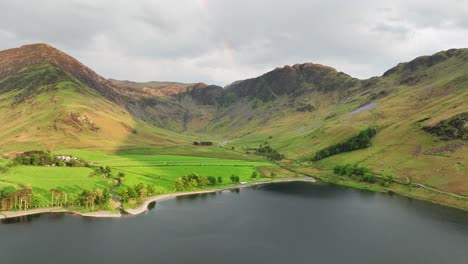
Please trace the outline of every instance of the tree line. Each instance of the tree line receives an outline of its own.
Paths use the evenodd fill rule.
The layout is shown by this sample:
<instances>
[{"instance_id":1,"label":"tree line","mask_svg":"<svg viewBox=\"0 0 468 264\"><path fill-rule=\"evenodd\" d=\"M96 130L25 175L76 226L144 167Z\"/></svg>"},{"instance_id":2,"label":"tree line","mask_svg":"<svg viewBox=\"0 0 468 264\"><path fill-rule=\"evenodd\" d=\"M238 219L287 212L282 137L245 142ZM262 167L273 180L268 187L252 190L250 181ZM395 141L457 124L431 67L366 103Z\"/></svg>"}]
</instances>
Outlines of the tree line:
<instances>
[{"instance_id":1,"label":"tree line","mask_svg":"<svg viewBox=\"0 0 468 264\"><path fill-rule=\"evenodd\" d=\"M60 159L61 156L57 156L53 155L50 151L28 151L23 153L16 156L13 160L13 164L17 165L38 166L57 166L64 167L62 166L73 167L79 167L90 166L87 162L77 159L79 158L68 156L64 156L70 158L64 159Z\"/></svg>"},{"instance_id":2,"label":"tree line","mask_svg":"<svg viewBox=\"0 0 468 264\"><path fill-rule=\"evenodd\" d=\"M192 191L198 188L202 188L203 189L207 187L209 185L214 185L218 183L221 184L223 181L222 177L214 178L216 177L210 176L205 176L199 175L195 173L189 173L189 174L179 178L175 181L175 188L177 191L188 190Z\"/></svg>"},{"instance_id":3,"label":"tree line","mask_svg":"<svg viewBox=\"0 0 468 264\"><path fill-rule=\"evenodd\" d=\"M139 183L139 184L132 186L128 186L121 191L120 194L120 198L121 198L123 202L128 202L135 201L142 202L144 198L154 195L156 191L155 185L151 184L144 185L143 183Z\"/></svg>"},{"instance_id":4,"label":"tree line","mask_svg":"<svg viewBox=\"0 0 468 264\"><path fill-rule=\"evenodd\" d=\"M0 189L0 210L14 210L12 209L24 210L29 209L34 207L38 207L38 203L37 199L33 195L32 189L29 185L26 188L18 190L11 190L9 191L5 189Z\"/></svg>"},{"instance_id":5,"label":"tree line","mask_svg":"<svg viewBox=\"0 0 468 264\"><path fill-rule=\"evenodd\" d=\"M193 191L197 189L204 189L208 186L213 186L217 184L223 184L223 179L220 175L219 177L199 175L195 173L191 173L179 178L175 182L175 187L176 191L182 191L186 190ZM235 184L240 183L240 177L236 175L231 175L229 178L231 182ZM251 177L255 178L259 175L255 170Z\"/></svg>"},{"instance_id":6,"label":"tree line","mask_svg":"<svg viewBox=\"0 0 468 264\"><path fill-rule=\"evenodd\" d=\"M312 158L313 161L317 161L326 158L343 152L347 152L368 147L369 147L371 142L371 138L372 138L376 135L377 131L375 128L367 128L359 133L358 135L349 139L345 141L328 147L318 151Z\"/></svg>"},{"instance_id":7,"label":"tree line","mask_svg":"<svg viewBox=\"0 0 468 264\"><path fill-rule=\"evenodd\" d=\"M193 145L198 146L212 146L213 144L214 143L209 141L205 141L197 142L199 141L195 141L194 140Z\"/></svg>"},{"instance_id":8,"label":"tree line","mask_svg":"<svg viewBox=\"0 0 468 264\"><path fill-rule=\"evenodd\" d=\"M274 161L281 160L285 158L285 156L274 149L267 143L260 145L259 147L255 149L255 153L256 155L260 155L265 157L269 160Z\"/></svg>"},{"instance_id":9,"label":"tree line","mask_svg":"<svg viewBox=\"0 0 468 264\"><path fill-rule=\"evenodd\" d=\"M383 186L388 187L393 181L393 176L377 176L377 174L373 172L369 169L365 167L361 167L357 165L345 164L343 165L336 165L333 169L334 174L338 175L351 177L356 178L360 181L364 182L373 183L379 182Z\"/></svg>"}]
</instances>

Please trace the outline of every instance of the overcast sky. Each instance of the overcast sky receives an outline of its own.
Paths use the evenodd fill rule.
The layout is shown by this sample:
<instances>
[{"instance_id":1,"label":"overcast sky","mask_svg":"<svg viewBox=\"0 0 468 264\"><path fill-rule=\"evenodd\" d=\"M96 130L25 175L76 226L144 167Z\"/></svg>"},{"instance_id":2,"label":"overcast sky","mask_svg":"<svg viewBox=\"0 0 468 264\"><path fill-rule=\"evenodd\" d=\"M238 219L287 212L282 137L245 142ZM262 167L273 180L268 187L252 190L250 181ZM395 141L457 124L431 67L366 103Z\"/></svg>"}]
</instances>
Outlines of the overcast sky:
<instances>
[{"instance_id":1,"label":"overcast sky","mask_svg":"<svg viewBox=\"0 0 468 264\"><path fill-rule=\"evenodd\" d=\"M278 66L307 62L326 64L358 78L366 78L379 75L399 62L411 60L415 57L453 48L468 47L468 0L402 0L386 1L364 0L286 0L121 0L0 0L0 50L38 42L48 43L70 54L105 77L138 81L165 80L188 82L203 82L225 85L237 80L257 76Z\"/></svg>"}]
</instances>

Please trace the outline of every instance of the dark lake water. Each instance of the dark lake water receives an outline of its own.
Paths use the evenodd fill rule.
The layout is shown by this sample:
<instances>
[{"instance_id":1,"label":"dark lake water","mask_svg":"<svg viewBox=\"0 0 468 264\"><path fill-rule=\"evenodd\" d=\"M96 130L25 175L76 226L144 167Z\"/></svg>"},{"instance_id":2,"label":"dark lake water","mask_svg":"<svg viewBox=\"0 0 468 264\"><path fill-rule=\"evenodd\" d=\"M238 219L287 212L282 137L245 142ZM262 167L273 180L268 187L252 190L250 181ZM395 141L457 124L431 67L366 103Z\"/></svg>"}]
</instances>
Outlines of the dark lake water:
<instances>
[{"instance_id":1,"label":"dark lake water","mask_svg":"<svg viewBox=\"0 0 468 264\"><path fill-rule=\"evenodd\" d=\"M0 226L0 263L16 264L23 263L45 264L66 263L107 263L111 264L130 263L285 263L437 263L468 264L468 213L413 200L395 195L379 194L333 186L304 183L281 183L214 194L198 195L159 202L154 208L144 215L117 219L92 219L69 215L44 215L3 222Z\"/></svg>"}]
</instances>

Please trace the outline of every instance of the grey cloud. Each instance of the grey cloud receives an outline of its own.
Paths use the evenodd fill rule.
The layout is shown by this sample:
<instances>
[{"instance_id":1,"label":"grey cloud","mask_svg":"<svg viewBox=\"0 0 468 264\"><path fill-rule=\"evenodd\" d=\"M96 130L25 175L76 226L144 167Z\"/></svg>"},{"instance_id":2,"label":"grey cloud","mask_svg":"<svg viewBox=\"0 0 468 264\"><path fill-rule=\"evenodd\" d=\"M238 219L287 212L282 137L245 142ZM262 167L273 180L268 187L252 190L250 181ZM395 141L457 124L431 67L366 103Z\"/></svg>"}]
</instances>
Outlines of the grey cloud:
<instances>
[{"instance_id":1,"label":"grey cloud","mask_svg":"<svg viewBox=\"0 0 468 264\"><path fill-rule=\"evenodd\" d=\"M0 49L9 48L33 42L46 42L52 44L76 57L106 77L137 80L172 80L190 82L202 81L226 84L236 80L251 77L279 66L309 61L327 64L356 77L365 78L381 74L396 63L409 60L417 56L435 52L468 42L468 6L463 1L455 0L440 1L432 0L397 0L384 2L367 0L345 1L292 0L288 1L253 0L181 0L177 1L147 0L126 1L122 0L56 0L34 1L18 0L14 1L0 0L0 8L3 12L0 27Z\"/></svg>"}]
</instances>

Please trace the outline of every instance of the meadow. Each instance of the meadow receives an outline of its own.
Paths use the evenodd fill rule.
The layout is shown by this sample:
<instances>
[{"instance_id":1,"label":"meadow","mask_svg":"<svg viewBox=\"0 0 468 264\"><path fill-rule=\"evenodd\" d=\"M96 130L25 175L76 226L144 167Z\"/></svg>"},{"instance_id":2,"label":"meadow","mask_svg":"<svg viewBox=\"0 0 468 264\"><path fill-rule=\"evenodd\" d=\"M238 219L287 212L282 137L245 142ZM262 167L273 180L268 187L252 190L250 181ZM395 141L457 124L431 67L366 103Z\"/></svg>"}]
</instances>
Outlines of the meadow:
<instances>
[{"instance_id":1,"label":"meadow","mask_svg":"<svg viewBox=\"0 0 468 264\"><path fill-rule=\"evenodd\" d=\"M69 155L77 157L92 164L93 167L100 166L111 168L110 178L106 178L101 174L96 174L94 168L81 167L14 166L5 173L0 175L0 188L10 190L24 188L28 186L32 187L35 196L39 199L41 206L46 206L50 204L51 196L48 190L55 189L60 190L68 195L77 194L85 190L92 190L108 188L114 194L118 194L122 188L139 184L154 184L157 194L175 192L175 180L192 172L202 176L222 177L223 182L216 185L216 187L228 186L233 184L230 179L231 175L239 176L241 182L251 182L255 180L265 180L261 175L255 179L251 178L252 172L271 167L277 166L269 162L254 160L228 159L221 157L212 158L193 156L169 155L131 155L82 150L61 150L53 153L57 155ZM119 173L125 173L123 184L117 187L113 178L117 178ZM148 152L149 149L138 150L134 149L131 153L139 153ZM230 153L226 156L238 155Z\"/></svg>"}]
</instances>

